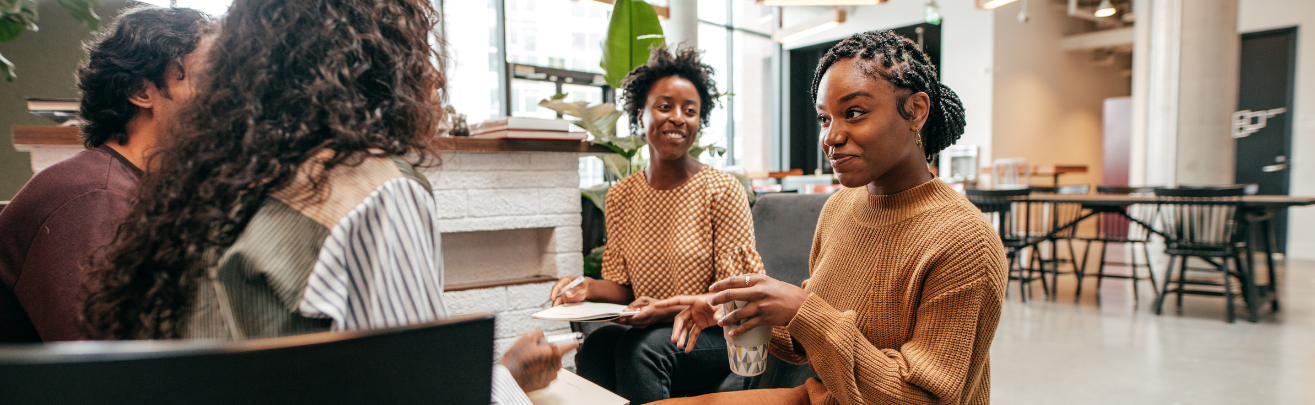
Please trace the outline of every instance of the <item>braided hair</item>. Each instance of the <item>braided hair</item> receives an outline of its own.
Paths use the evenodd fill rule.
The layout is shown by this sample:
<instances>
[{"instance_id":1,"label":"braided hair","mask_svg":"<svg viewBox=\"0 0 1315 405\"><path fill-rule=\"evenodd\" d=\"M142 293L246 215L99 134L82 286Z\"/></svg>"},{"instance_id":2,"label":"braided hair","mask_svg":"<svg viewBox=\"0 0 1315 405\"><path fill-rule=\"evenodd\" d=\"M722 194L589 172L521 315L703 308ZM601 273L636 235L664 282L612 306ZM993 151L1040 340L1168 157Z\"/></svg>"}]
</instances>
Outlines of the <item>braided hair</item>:
<instances>
[{"instance_id":1,"label":"braided hair","mask_svg":"<svg viewBox=\"0 0 1315 405\"><path fill-rule=\"evenodd\" d=\"M643 135L641 117L649 92L654 84L661 79L672 76L677 76L685 79L692 83L698 91L700 99L700 128L706 128L709 124L711 112L719 95L713 76L714 70L711 66L701 62L699 53L695 48L681 47L673 52L663 47L654 47L646 64L635 68L623 79L622 90L623 110L629 115L629 124L632 135Z\"/></svg>"},{"instance_id":2,"label":"braided hair","mask_svg":"<svg viewBox=\"0 0 1315 405\"><path fill-rule=\"evenodd\" d=\"M930 111L921 134L927 161L931 162L937 153L956 142L964 132L965 122L964 109L956 93L939 82L936 69L927 56L911 41L889 30L858 33L846 39L829 49L817 67L811 90L812 101L816 104L819 85L822 77L835 62L850 58L860 58L870 63L861 63L860 67L870 76L884 80L898 88L909 91L897 98L897 110L904 119L911 119L913 114L905 109L905 103L909 96L917 92L924 92L930 97Z\"/></svg>"}]
</instances>

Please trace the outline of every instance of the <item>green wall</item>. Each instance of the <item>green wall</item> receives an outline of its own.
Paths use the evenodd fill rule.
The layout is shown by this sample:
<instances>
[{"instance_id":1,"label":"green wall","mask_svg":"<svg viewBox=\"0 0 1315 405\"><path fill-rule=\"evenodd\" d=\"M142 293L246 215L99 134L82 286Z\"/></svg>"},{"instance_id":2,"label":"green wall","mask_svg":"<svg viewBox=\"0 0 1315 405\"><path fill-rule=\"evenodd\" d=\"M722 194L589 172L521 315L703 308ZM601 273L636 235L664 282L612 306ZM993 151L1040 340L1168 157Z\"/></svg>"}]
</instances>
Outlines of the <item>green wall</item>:
<instances>
[{"instance_id":1,"label":"green wall","mask_svg":"<svg viewBox=\"0 0 1315 405\"><path fill-rule=\"evenodd\" d=\"M74 75L77 65L85 55L81 48L81 43L92 38L92 32L75 20L53 0L39 0L39 32L25 31L12 41L0 42L0 52L15 65L18 78L11 82L0 79L0 200L9 200L32 176L29 153L16 151L13 147L11 125L49 125L52 121L27 113L25 99L33 97L56 98L78 98ZM96 10L102 21L103 28L130 2L125 0L107 0Z\"/></svg>"}]
</instances>

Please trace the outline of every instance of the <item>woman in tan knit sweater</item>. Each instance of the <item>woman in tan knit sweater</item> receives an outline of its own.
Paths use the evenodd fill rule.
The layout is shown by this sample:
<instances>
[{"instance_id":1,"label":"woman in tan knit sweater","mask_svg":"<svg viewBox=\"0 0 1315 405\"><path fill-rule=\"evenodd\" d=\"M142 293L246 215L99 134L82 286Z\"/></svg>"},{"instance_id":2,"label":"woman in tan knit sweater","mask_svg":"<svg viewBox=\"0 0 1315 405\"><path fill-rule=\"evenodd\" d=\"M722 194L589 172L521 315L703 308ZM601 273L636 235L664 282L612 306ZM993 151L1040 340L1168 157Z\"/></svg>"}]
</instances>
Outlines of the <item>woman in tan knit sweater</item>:
<instances>
[{"instance_id":1,"label":"woman in tan knit sweater","mask_svg":"<svg viewBox=\"0 0 1315 405\"><path fill-rule=\"evenodd\" d=\"M720 327L702 332L704 338L682 351L670 342L672 320L683 308L649 308L650 303L678 295L707 294L708 287L718 279L762 272L762 260L756 251L752 222L745 190L733 176L700 163L688 153L711 114L717 92L710 67L700 62L697 50L686 48L674 51L653 49L648 63L633 70L624 81L625 112L629 113L632 132L646 137L651 159L647 169L624 178L609 189L606 201L607 246L602 262L602 279L588 279L579 287L565 291L554 303L569 303L584 300L625 304L644 311L591 332L576 357L578 374L640 405L676 396L713 392L731 371L725 359L725 342ZM551 291L552 297L575 277L562 278Z\"/></svg>"},{"instance_id":2,"label":"woman in tan knit sweater","mask_svg":"<svg viewBox=\"0 0 1315 405\"><path fill-rule=\"evenodd\" d=\"M938 83L935 69L915 44L888 31L859 33L832 48L817 67L813 91L822 133L822 146L846 189L831 197L820 216L810 259L810 278L801 288L760 275L725 278L711 286L714 297L678 297L654 304L658 307L689 305L675 320L674 343L684 333L713 325L730 325L743 318L748 321L728 333L735 337L757 326L773 326L771 352L784 360L797 363L809 362L820 377L796 388L717 394L670 401L676 403L753 404L984 404L989 402L989 349L1000 315L1006 278L1005 255L1000 241L977 208L928 172L927 161L963 134L963 110L954 92ZM734 300L748 301L748 306L727 314L714 314L714 306Z\"/></svg>"}]
</instances>

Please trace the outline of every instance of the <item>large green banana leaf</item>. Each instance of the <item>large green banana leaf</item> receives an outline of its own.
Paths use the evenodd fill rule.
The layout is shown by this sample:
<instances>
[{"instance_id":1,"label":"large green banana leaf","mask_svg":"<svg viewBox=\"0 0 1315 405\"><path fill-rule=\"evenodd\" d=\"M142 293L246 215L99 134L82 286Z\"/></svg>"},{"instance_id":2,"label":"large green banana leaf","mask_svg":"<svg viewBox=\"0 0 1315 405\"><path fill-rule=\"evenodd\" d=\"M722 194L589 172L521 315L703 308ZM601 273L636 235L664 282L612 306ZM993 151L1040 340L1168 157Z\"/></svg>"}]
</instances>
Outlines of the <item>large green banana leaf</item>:
<instances>
[{"instance_id":1,"label":"large green banana leaf","mask_svg":"<svg viewBox=\"0 0 1315 405\"><path fill-rule=\"evenodd\" d=\"M602 58L600 66L605 72L604 77L607 83L614 88L620 88L623 80L628 73L636 67L647 63L651 46L665 47L665 37L654 8L644 1L632 0L614 0L607 36L602 48Z\"/></svg>"}]
</instances>

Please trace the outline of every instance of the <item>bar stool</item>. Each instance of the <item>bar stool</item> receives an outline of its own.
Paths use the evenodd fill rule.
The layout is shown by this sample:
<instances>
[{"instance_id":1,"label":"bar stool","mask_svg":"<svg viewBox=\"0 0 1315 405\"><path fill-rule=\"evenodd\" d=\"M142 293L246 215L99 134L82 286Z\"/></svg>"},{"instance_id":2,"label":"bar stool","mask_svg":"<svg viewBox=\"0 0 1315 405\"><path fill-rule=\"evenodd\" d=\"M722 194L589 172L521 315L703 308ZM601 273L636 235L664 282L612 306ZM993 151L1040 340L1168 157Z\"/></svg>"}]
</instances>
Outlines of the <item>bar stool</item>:
<instances>
[{"instance_id":1,"label":"bar stool","mask_svg":"<svg viewBox=\"0 0 1315 405\"><path fill-rule=\"evenodd\" d=\"M1149 280L1157 301L1160 295L1151 264L1148 243L1151 232L1146 226L1153 223L1159 206L1148 204L1135 204L1127 207L1087 207L1095 212L1097 223L1097 235L1091 238L1079 238L1086 242L1083 258L1075 294L1075 301L1080 300L1084 278L1087 276L1086 266L1092 244L1100 243L1099 261L1095 276L1097 280L1097 296L1099 297L1104 278L1129 279L1132 283L1134 303L1139 300L1138 281ZM1155 187L1129 187L1101 185L1097 187L1098 194L1155 195ZM1132 248L1129 254L1130 262L1107 262L1106 257L1107 248L1109 243L1123 244ZM1104 270L1107 265L1128 267L1131 275L1105 274ZM1138 264L1136 256L1136 247L1139 243L1142 248L1144 264ZM1146 268L1146 277L1138 276L1137 268Z\"/></svg>"},{"instance_id":2,"label":"bar stool","mask_svg":"<svg viewBox=\"0 0 1315 405\"><path fill-rule=\"evenodd\" d=\"M1163 302L1170 293L1177 293L1177 310L1181 314L1183 294L1223 296L1226 300L1227 320L1230 324L1235 321L1232 279L1236 279L1244 290L1249 288L1243 256L1249 254L1249 249L1239 226L1239 204L1244 193L1244 187L1224 187L1220 188L1158 188L1154 190L1156 195L1173 202L1161 206L1161 219L1166 240L1166 253L1170 256L1169 267L1161 293L1156 304L1156 314L1161 314ZM1188 270L1222 274L1222 281L1192 278L1186 276ZM1214 268L1187 267L1189 257L1196 257L1210 264ZM1174 260L1181 258L1178 269L1178 278L1173 278ZM1187 288L1193 286L1222 287L1223 290ZM1230 270L1228 263L1231 258L1237 271ZM1177 288L1170 288L1176 280Z\"/></svg>"},{"instance_id":3,"label":"bar stool","mask_svg":"<svg viewBox=\"0 0 1315 405\"><path fill-rule=\"evenodd\" d=\"M986 216L995 227L1007 252L1009 280L1018 280L1021 301L1026 302L1030 291L1030 283L1037 280L1042 281L1044 294L1050 295L1050 290L1043 274L1032 268L1031 264L1040 262L1039 252L1034 246L1044 239L1030 234L1031 224L1031 204L1026 200L1031 191L1028 187L1018 189L996 190L965 189L965 194ZM1030 247L1031 258L1026 266L1020 258L1022 251Z\"/></svg>"}]
</instances>

